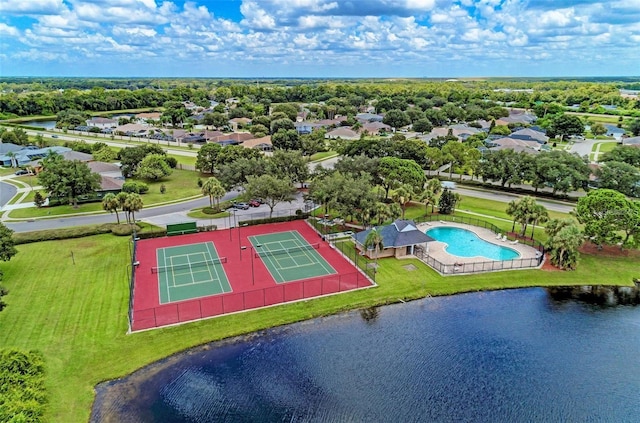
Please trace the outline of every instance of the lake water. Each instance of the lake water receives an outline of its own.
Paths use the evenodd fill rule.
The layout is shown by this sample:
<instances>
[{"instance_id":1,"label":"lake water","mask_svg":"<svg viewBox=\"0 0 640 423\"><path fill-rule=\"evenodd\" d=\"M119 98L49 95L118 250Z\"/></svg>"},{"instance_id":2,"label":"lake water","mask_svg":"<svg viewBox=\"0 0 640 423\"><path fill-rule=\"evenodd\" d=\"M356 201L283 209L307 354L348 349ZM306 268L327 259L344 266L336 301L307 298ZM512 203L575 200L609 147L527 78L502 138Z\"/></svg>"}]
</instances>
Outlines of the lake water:
<instances>
[{"instance_id":1,"label":"lake water","mask_svg":"<svg viewBox=\"0 0 640 423\"><path fill-rule=\"evenodd\" d=\"M210 344L149 366L126 379L99 385L91 421L158 422L465 422L638 422L640 414L640 307L599 308L570 301L558 302L551 300L543 289L523 289L432 298L360 312L352 312L278 328L240 339Z\"/></svg>"}]
</instances>

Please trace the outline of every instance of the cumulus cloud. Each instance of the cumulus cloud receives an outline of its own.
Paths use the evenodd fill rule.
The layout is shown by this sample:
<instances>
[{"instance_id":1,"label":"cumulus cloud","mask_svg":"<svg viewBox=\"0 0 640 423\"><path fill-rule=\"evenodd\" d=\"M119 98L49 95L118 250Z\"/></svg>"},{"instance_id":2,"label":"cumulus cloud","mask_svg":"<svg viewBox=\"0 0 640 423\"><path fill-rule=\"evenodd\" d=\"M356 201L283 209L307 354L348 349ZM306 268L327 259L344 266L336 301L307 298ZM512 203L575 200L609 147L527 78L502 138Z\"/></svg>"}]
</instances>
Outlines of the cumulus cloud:
<instances>
[{"instance_id":1,"label":"cumulus cloud","mask_svg":"<svg viewBox=\"0 0 640 423\"><path fill-rule=\"evenodd\" d=\"M364 69L373 74L387 68L386 74L393 74L393 69L423 69L422 77L431 69L462 69L470 73L477 69L512 69L518 62L525 71L543 61L554 64L548 69L558 69L558 63L579 61L604 69L623 55L627 63L640 62L637 40L640 36L640 0L293 0L240 0L233 2L148 0L0 0L0 34L3 38L4 57L20 57L32 49L45 48L63 64L66 52L74 51L74 56L97 60L107 55L114 64L118 56L123 63L131 63L131 57L141 58L140 65L159 56L212 61L198 66L203 69L217 69L217 64L237 61L246 72L280 68L285 75L294 65L311 72L317 69ZM152 71L163 71L162 63L148 67Z\"/></svg>"},{"instance_id":2,"label":"cumulus cloud","mask_svg":"<svg viewBox=\"0 0 640 423\"><path fill-rule=\"evenodd\" d=\"M2 0L0 3L0 12L8 14L26 14L39 15L54 14L67 9L62 0Z\"/></svg>"}]
</instances>

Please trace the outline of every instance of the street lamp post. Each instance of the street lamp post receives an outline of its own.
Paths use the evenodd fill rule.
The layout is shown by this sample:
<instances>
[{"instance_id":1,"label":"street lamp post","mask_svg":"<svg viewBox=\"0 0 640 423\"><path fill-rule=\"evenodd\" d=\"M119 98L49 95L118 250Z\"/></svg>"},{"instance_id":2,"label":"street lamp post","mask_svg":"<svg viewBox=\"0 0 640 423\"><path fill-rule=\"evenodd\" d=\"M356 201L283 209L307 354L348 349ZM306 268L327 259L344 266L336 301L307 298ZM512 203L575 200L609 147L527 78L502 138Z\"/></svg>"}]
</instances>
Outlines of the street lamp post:
<instances>
[{"instance_id":1,"label":"street lamp post","mask_svg":"<svg viewBox=\"0 0 640 423\"><path fill-rule=\"evenodd\" d=\"M257 253L257 248L261 247L261 245L258 245L254 246L250 246L251 250L251 269L252 281L252 285L255 285L255 281L254 264L254 253ZM241 247L241 249L246 249L246 247Z\"/></svg>"},{"instance_id":2,"label":"street lamp post","mask_svg":"<svg viewBox=\"0 0 640 423\"><path fill-rule=\"evenodd\" d=\"M229 236L230 242L232 239L232 231L233 225L231 219L232 214L234 217L234 223L235 221L235 214L233 210L231 210L229 214Z\"/></svg>"}]
</instances>

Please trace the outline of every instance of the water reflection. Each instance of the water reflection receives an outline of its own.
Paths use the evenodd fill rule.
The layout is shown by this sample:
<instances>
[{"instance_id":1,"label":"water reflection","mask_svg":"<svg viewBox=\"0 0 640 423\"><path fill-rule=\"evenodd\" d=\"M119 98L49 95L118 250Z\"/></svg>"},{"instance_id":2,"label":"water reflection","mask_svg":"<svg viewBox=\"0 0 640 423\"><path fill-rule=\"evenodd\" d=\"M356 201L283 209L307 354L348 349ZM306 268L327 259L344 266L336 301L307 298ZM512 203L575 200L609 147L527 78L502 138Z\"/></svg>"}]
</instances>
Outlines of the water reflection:
<instances>
[{"instance_id":1,"label":"water reflection","mask_svg":"<svg viewBox=\"0 0 640 423\"><path fill-rule=\"evenodd\" d=\"M160 422L253 421L419 421L516 422L549 421L634 421L640 410L636 389L640 386L640 366L635 365L640 348L640 308L621 307L597 310L577 303L553 303L542 288L443 297L343 314L272 330L246 340L213 344L216 348L196 349L145 369L124 380L99 386L92 420Z\"/></svg>"}]
</instances>

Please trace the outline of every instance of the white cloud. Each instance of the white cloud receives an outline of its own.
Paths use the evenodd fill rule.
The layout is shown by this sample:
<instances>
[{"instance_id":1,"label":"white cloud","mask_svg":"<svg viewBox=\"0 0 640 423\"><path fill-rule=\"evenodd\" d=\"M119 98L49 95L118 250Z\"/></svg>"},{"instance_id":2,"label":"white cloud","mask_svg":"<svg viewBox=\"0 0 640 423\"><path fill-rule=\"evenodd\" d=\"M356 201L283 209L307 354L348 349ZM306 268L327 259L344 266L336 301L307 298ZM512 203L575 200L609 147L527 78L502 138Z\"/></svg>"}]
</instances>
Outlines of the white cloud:
<instances>
[{"instance_id":1,"label":"white cloud","mask_svg":"<svg viewBox=\"0 0 640 423\"><path fill-rule=\"evenodd\" d=\"M0 3L0 12L10 14L31 14L35 15L54 14L67 9L62 0L2 0Z\"/></svg>"},{"instance_id":2,"label":"white cloud","mask_svg":"<svg viewBox=\"0 0 640 423\"><path fill-rule=\"evenodd\" d=\"M541 14L537 20L536 24L544 27L564 27L568 25L574 21L574 11L573 7L568 9L564 9L548 11Z\"/></svg>"},{"instance_id":3,"label":"white cloud","mask_svg":"<svg viewBox=\"0 0 640 423\"><path fill-rule=\"evenodd\" d=\"M18 29L14 27L8 25L4 23L0 22L0 35L5 36L18 37L20 33Z\"/></svg>"},{"instance_id":4,"label":"white cloud","mask_svg":"<svg viewBox=\"0 0 640 423\"><path fill-rule=\"evenodd\" d=\"M271 29L275 28L276 24L274 17L270 15L256 3L254 2L244 2L241 6L240 10L245 19L242 20L242 24L255 29Z\"/></svg>"},{"instance_id":5,"label":"white cloud","mask_svg":"<svg viewBox=\"0 0 640 423\"><path fill-rule=\"evenodd\" d=\"M189 0L183 4L169 0L52 0L0 0L0 10L30 8L30 12L5 13L0 20L0 35L4 35L2 55L12 58L32 49L44 49L63 61L65 51L73 52L73 57L99 60L108 56L110 62L127 66L131 58L168 57L193 58L242 63L242 69L248 72L252 69L261 74L263 69L280 66L294 57L296 66L309 65L312 71L344 62L342 68L367 69L371 72L380 72L384 69L427 69L421 75L428 74L429 65L437 69L470 69L455 63L479 63L487 70L504 68L504 63L522 63L526 71L528 60L549 61L556 70L559 63L581 60L603 68L617 62L615 57L624 57L626 63L640 62L640 50L637 46L640 35L640 0L426 0L241 0L225 3L226 9L218 9L219 1ZM229 4L235 4L241 18L230 19ZM14 14L28 16L26 20L12 21ZM163 72L164 66L149 66L154 71ZM202 69L212 69L203 62Z\"/></svg>"}]
</instances>

